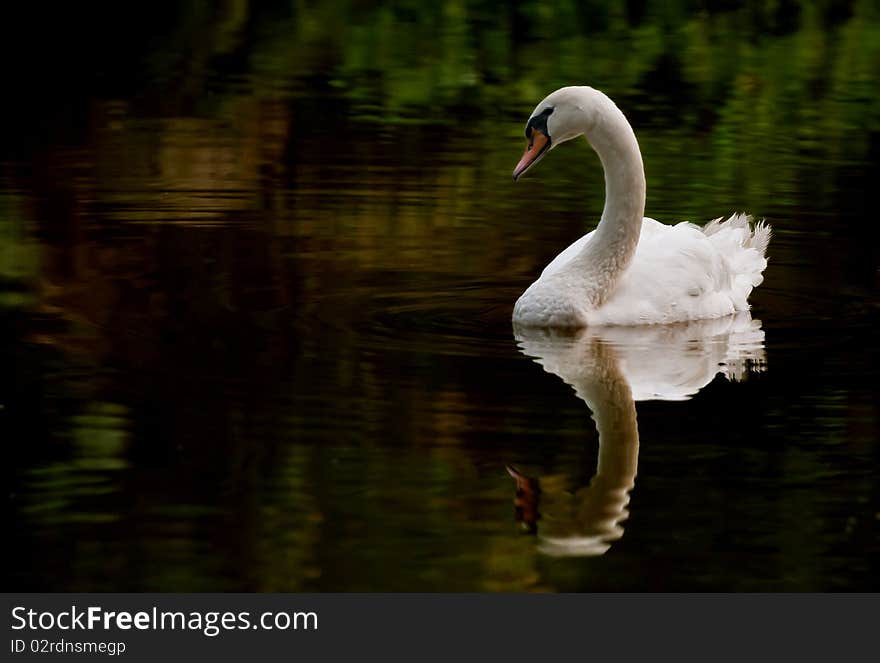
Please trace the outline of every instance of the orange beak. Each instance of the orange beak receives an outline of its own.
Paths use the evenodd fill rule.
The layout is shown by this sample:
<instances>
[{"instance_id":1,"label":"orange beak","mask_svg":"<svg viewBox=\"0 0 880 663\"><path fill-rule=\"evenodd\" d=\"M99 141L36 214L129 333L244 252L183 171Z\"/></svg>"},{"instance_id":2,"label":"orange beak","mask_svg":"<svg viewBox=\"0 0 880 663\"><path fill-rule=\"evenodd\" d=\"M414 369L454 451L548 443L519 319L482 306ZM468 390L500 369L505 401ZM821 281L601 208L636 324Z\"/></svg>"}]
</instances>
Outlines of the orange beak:
<instances>
[{"instance_id":1,"label":"orange beak","mask_svg":"<svg viewBox=\"0 0 880 663\"><path fill-rule=\"evenodd\" d=\"M539 130L533 130L531 136L531 140L525 152L513 171L513 179L515 181L543 156L551 144L550 138Z\"/></svg>"}]
</instances>

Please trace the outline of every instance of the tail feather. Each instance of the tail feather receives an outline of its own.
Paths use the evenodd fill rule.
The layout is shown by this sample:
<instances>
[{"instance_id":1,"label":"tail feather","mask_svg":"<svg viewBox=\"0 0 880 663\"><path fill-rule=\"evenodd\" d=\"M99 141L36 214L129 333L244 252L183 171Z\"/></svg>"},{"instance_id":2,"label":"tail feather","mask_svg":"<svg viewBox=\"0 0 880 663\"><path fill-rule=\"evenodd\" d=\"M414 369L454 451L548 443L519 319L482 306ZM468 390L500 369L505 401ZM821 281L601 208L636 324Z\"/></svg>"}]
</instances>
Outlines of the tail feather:
<instances>
[{"instance_id":1,"label":"tail feather","mask_svg":"<svg viewBox=\"0 0 880 663\"><path fill-rule=\"evenodd\" d=\"M703 227L703 231L706 236L710 236L722 230L743 229L747 231L745 240L742 245L746 248L755 248L761 256L765 255L771 236L771 228L763 219L752 224L752 216L740 213L736 213L726 220L720 217L711 221Z\"/></svg>"},{"instance_id":2,"label":"tail feather","mask_svg":"<svg viewBox=\"0 0 880 663\"><path fill-rule=\"evenodd\" d=\"M764 257L772 235L771 227L765 221L761 220L754 225L754 229L747 243L748 246L755 249Z\"/></svg>"}]
</instances>

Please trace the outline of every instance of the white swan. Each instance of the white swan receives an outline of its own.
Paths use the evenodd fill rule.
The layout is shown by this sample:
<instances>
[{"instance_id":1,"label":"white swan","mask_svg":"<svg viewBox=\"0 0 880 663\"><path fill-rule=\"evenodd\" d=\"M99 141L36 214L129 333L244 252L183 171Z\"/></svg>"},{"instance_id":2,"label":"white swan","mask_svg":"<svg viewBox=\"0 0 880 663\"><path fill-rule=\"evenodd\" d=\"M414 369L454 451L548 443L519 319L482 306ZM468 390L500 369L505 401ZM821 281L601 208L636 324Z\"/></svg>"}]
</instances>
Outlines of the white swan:
<instances>
[{"instance_id":1,"label":"white swan","mask_svg":"<svg viewBox=\"0 0 880 663\"><path fill-rule=\"evenodd\" d=\"M639 439L635 402L649 400L679 401L689 399L721 373L731 381L743 380L748 372L761 372L765 369L764 335L760 321L752 319L748 311L724 318L645 327L596 327L572 332L516 326L515 335L522 352L570 385L591 410L599 436L598 465L589 485L570 493L570 477L562 475L531 478L514 469L507 468L518 484L517 506L533 532L541 519L539 552L554 556L584 556L604 554L624 533L623 524L628 516L629 493L634 487L638 467Z\"/></svg>"},{"instance_id":2,"label":"white swan","mask_svg":"<svg viewBox=\"0 0 880 663\"><path fill-rule=\"evenodd\" d=\"M637 140L625 116L605 94L588 86L564 87L548 95L536 108L525 127L529 145L513 173L515 181L554 147L584 134L599 156L605 170L606 202L598 227L569 246L553 260L514 305L513 320L520 325L538 327L569 327L653 324L722 317L749 308L747 301L753 287L761 283L767 262L764 255L770 238L770 227L760 222L750 228L750 217L738 213L723 222L719 218L702 228L687 222L669 226L644 217L646 187L644 169Z\"/></svg>"}]
</instances>

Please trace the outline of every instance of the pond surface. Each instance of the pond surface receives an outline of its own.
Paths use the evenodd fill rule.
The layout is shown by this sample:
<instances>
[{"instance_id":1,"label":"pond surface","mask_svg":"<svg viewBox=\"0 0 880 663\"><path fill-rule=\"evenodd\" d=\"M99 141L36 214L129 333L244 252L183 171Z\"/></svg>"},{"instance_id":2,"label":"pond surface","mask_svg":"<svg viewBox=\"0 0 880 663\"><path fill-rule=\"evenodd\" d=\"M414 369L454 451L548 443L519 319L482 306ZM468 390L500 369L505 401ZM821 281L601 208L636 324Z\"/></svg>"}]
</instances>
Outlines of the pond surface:
<instances>
[{"instance_id":1,"label":"pond surface","mask_svg":"<svg viewBox=\"0 0 880 663\"><path fill-rule=\"evenodd\" d=\"M71 36L57 27L58 52L37 54L12 77L24 96L5 108L0 185L0 422L4 449L5 587L12 591L407 591L880 590L880 414L878 404L876 182L880 181L880 18L870 3L837 3L822 11L796 3L771 15L747 6L694 14L659 3L631 3L624 14L531 3L498 12L489 3L385 4L331 2L314 9L178 6L127 18L147 21L130 41L83 28L82 48L64 49ZM512 329L513 301L557 252L596 224L605 194L600 163L582 141L559 148L515 186L509 176L524 147L523 128L534 105L548 92L566 83L594 84L614 98L634 124L647 168L649 216L668 223L747 211L773 225L769 264L749 315L709 323L560 335Z\"/></svg>"}]
</instances>

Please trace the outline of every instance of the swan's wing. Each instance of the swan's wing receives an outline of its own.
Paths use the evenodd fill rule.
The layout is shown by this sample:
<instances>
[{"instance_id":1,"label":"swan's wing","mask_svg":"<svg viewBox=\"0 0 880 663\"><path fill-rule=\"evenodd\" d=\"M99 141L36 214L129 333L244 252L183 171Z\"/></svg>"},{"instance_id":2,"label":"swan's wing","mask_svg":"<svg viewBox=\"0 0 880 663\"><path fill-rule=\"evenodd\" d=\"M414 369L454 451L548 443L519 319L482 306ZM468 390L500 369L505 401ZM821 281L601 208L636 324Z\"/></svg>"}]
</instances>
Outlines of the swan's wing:
<instances>
[{"instance_id":1,"label":"swan's wing","mask_svg":"<svg viewBox=\"0 0 880 663\"><path fill-rule=\"evenodd\" d=\"M540 278L544 278L559 271L572 259L577 256L593 235L595 231L591 231L578 239L570 245L554 258L545 268L542 273Z\"/></svg>"},{"instance_id":2,"label":"swan's wing","mask_svg":"<svg viewBox=\"0 0 880 663\"><path fill-rule=\"evenodd\" d=\"M560 253L546 266L541 275L541 279L559 271L564 268L566 264L579 254L595 232L595 230L584 235L575 241ZM669 227L653 219L645 217L643 221L640 238L640 243L645 240L662 234L664 229L668 229Z\"/></svg>"},{"instance_id":3,"label":"swan's wing","mask_svg":"<svg viewBox=\"0 0 880 663\"><path fill-rule=\"evenodd\" d=\"M592 324L628 324L663 323L692 319L717 318L748 309L747 299L753 287L759 283L766 263L758 243L766 245L757 228L753 234L747 222L735 223L710 224L709 233L694 224L686 223L669 226L644 218L642 232L633 261L612 295L592 317Z\"/></svg>"}]
</instances>

